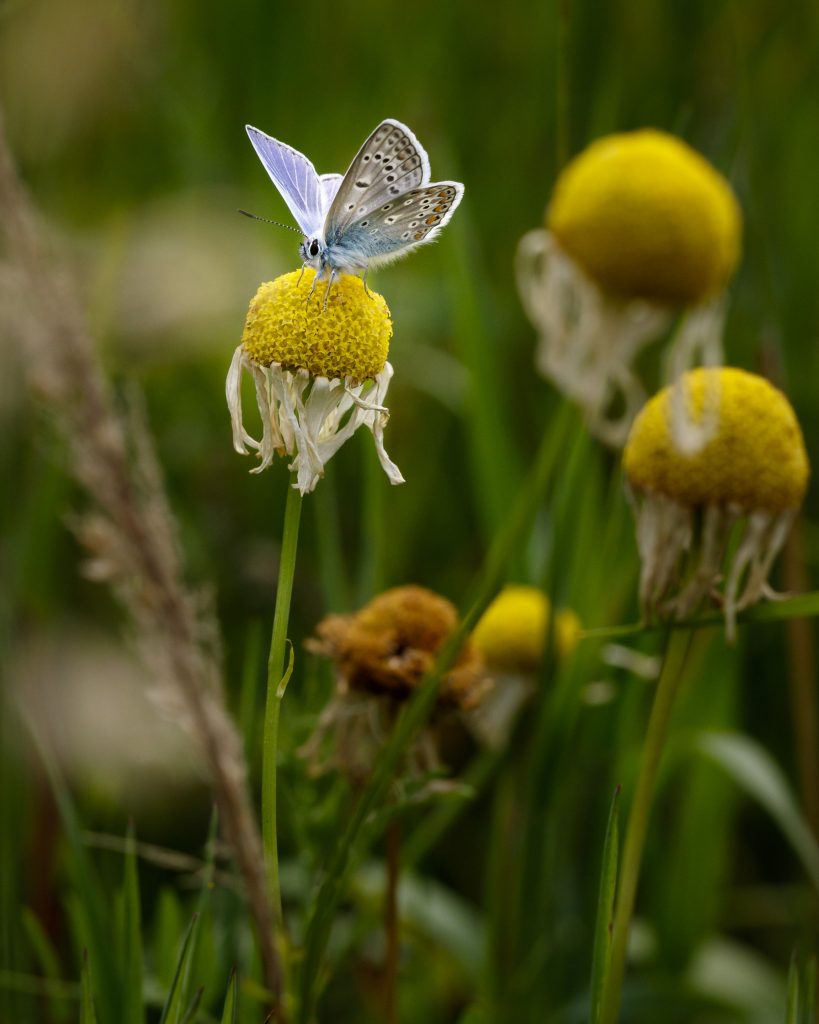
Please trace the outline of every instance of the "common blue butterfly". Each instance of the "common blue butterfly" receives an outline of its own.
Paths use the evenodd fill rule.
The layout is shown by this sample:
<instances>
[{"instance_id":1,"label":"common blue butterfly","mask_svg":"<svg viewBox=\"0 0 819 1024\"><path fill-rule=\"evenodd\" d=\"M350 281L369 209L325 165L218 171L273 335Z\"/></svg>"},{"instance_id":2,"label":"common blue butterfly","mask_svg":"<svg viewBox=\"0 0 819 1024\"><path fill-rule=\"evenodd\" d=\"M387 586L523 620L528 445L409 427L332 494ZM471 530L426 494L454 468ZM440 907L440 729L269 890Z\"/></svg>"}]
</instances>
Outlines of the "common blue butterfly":
<instances>
[{"instance_id":1,"label":"common blue butterfly","mask_svg":"<svg viewBox=\"0 0 819 1024\"><path fill-rule=\"evenodd\" d=\"M430 183L430 168L427 154L410 129L394 119L383 120L362 146L345 174L317 174L312 163L302 153L249 125L245 128L260 160L288 206L305 238L299 249L303 264L317 270L316 280L329 273L328 293L335 274L363 271L366 284L366 270L397 260L418 246L432 241L451 218L463 195L464 185L450 181Z\"/></svg>"}]
</instances>

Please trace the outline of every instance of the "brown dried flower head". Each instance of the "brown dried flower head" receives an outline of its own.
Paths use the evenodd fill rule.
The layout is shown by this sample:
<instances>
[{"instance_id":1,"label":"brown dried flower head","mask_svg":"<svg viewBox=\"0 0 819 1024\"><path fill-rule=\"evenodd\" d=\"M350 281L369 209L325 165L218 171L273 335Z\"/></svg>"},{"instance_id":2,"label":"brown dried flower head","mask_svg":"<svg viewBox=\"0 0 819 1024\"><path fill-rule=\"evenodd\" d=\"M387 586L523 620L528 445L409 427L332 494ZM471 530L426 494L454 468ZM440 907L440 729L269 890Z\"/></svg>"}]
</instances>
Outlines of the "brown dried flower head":
<instances>
[{"instance_id":1,"label":"brown dried flower head","mask_svg":"<svg viewBox=\"0 0 819 1024\"><path fill-rule=\"evenodd\" d=\"M311 649L333 659L338 667L340 689L392 696L404 700L416 688L433 665L440 650L458 624L457 611L450 601L421 586L407 585L388 590L375 598L354 615L330 615L318 625ZM467 640L443 680L438 698L440 704L466 709L479 703L487 688L484 665L475 647Z\"/></svg>"}]
</instances>

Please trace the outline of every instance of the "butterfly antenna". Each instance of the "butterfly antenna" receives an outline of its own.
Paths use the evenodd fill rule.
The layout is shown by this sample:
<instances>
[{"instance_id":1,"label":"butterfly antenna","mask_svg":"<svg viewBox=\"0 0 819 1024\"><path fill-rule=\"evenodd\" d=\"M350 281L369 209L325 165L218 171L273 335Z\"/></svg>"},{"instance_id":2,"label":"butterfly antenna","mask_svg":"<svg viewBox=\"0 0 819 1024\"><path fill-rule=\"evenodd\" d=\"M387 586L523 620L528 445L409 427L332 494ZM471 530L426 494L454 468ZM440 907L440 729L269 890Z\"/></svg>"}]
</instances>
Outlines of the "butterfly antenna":
<instances>
[{"instance_id":1,"label":"butterfly antenna","mask_svg":"<svg viewBox=\"0 0 819 1024\"><path fill-rule=\"evenodd\" d=\"M303 235L302 231L287 224L256 215L240 208L238 212L249 218L262 222L285 228L301 235Z\"/></svg>"}]
</instances>

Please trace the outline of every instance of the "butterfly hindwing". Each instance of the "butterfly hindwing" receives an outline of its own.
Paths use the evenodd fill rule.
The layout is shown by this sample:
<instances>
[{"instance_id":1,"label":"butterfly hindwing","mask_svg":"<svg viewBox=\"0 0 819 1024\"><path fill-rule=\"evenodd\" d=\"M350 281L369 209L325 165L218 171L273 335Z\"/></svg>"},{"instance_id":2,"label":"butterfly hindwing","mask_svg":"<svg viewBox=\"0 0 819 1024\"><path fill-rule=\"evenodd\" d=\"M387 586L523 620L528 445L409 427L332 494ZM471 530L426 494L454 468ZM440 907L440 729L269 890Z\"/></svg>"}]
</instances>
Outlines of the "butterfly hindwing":
<instances>
[{"instance_id":1,"label":"butterfly hindwing","mask_svg":"<svg viewBox=\"0 0 819 1024\"><path fill-rule=\"evenodd\" d=\"M349 226L358 221L390 200L428 183L430 172L427 154L412 132L398 121L387 119L378 126L364 143L348 169L328 213L325 228L325 238L338 237Z\"/></svg>"},{"instance_id":2,"label":"butterfly hindwing","mask_svg":"<svg viewBox=\"0 0 819 1024\"><path fill-rule=\"evenodd\" d=\"M380 207L366 214L351 224L331 245L334 257L350 265L357 264L372 267L394 260L416 246L432 241L454 213L463 195L463 184L446 181L427 185L389 199Z\"/></svg>"}]
</instances>

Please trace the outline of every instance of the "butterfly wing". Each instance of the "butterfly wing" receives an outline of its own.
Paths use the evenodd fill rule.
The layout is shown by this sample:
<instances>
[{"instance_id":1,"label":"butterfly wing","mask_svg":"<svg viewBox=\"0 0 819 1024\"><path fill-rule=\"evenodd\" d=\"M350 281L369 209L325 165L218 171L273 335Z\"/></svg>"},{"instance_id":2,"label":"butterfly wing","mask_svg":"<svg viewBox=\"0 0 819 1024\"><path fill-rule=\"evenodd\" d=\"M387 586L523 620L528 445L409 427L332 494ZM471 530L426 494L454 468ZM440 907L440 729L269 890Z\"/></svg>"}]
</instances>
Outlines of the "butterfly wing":
<instances>
[{"instance_id":1,"label":"butterfly wing","mask_svg":"<svg viewBox=\"0 0 819 1024\"><path fill-rule=\"evenodd\" d=\"M246 131L256 152L305 236L310 237L320 234L329 204L327 197L332 189L328 179L341 178L337 175L325 175L319 178L312 163L300 152L248 125ZM333 188L338 189L334 182Z\"/></svg>"},{"instance_id":2,"label":"butterfly wing","mask_svg":"<svg viewBox=\"0 0 819 1024\"><path fill-rule=\"evenodd\" d=\"M334 261L341 267L370 268L399 259L413 248L433 240L449 220L463 197L464 186L456 182L446 181L415 188L397 197L390 197L378 208L367 213L352 223L339 235L332 239L331 249Z\"/></svg>"},{"instance_id":3,"label":"butterfly wing","mask_svg":"<svg viewBox=\"0 0 819 1024\"><path fill-rule=\"evenodd\" d=\"M378 126L364 143L348 169L329 209L324 232L326 241L340 237L348 227L397 196L428 184L430 173L429 162L426 152L410 130L398 121L387 119Z\"/></svg>"},{"instance_id":4,"label":"butterfly wing","mask_svg":"<svg viewBox=\"0 0 819 1024\"><path fill-rule=\"evenodd\" d=\"M320 176L320 185L322 194L323 212L322 223L338 191L344 176L336 173L328 173Z\"/></svg>"}]
</instances>

